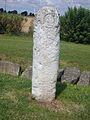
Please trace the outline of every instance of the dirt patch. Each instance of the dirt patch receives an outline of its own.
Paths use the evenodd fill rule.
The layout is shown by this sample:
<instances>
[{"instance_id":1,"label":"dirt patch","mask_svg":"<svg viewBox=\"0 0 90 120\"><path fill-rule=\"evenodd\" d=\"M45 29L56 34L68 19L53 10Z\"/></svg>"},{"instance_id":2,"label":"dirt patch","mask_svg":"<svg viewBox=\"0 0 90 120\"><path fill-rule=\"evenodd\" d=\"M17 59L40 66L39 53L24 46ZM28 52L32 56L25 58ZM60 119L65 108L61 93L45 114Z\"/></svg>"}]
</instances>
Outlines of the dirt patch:
<instances>
[{"instance_id":1,"label":"dirt patch","mask_svg":"<svg viewBox=\"0 0 90 120\"><path fill-rule=\"evenodd\" d=\"M65 111L69 113L70 112L66 105L62 102L57 100L55 100L51 102L38 102L38 104L39 104L43 107L48 108L48 109L56 112L61 111Z\"/></svg>"},{"instance_id":2,"label":"dirt patch","mask_svg":"<svg viewBox=\"0 0 90 120\"><path fill-rule=\"evenodd\" d=\"M29 29L33 27L33 24L35 17L24 17L24 19L22 23L22 30L20 31L27 33L29 32Z\"/></svg>"},{"instance_id":3,"label":"dirt patch","mask_svg":"<svg viewBox=\"0 0 90 120\"><path fill-rule=\"evenodd\" d=\"M7 60L7 58L7 57L9 57L4 54L0 54L0 60Z\"/></svg>"},{"instance_id":4,"label":"dirt patch","mask_svg":"<svg viewBox=\"0 0 90 120\"><path fill-rule=\"evenodd\" d=\"M68 102L68 103L60 101L61 100L55 100L51 102L38 102L38 104L45 108L49 109L51 112L51 110L55 112L60 112L58 111L67 112L69 114L70 114L74 111L81 111L79 110L84 111L85 110L84 106L81 104L79 105L73 102Z\"/></svg>"}]
</instances>

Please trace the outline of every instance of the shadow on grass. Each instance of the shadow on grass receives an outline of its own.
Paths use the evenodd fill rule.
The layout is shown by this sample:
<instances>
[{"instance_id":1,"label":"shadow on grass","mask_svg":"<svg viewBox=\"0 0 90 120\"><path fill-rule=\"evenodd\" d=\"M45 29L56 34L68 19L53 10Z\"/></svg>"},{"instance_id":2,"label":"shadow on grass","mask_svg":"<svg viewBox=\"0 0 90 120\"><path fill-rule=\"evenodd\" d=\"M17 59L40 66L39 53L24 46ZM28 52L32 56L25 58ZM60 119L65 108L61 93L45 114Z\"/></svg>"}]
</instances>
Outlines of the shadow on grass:
<instances>
[{"instance_id":1,"label":"shadow on grass","mask_svg":"<svg viewBox=\"0 0 90 120\"><path fill-rule=\"evenodd\" d=\"M56 87L56 98L66 89L67 85L66 83L57 82Z\"/></svg>"}]
</instances>

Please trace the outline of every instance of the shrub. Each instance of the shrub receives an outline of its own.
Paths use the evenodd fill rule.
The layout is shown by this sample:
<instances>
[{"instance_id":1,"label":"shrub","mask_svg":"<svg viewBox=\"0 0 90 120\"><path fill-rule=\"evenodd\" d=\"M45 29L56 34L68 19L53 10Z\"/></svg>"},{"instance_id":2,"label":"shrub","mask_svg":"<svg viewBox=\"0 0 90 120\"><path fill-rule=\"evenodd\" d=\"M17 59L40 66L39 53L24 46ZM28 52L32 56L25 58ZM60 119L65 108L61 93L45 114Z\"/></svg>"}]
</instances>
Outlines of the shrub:
<instances>
[{"instance_id":1,"label":"shrub","mask_svg":"<svg viewBox=\"0 0 90 120\"><path fill-rule=\"evenodd\" d=\"M14 33L12 34L17 34L21 32L22 27L22 23L21 25L23 19L20 15L16 15L4 13L0 13L0 33L12 33L10 34Z\"/></svg>"},{"instance_id":2,"label":"shrub","mask_svg":"<svg viewBox=\"0 0 90 120\"><path fill-rule=\"evenodd\" d=\"M90 10L83 8L82 7L78 8L74 7L75 8L69 8L67 12L66 12L64 16L61 16L61 40L73 42L86 44L90 44Z\"/></svg>"}]
</instances>

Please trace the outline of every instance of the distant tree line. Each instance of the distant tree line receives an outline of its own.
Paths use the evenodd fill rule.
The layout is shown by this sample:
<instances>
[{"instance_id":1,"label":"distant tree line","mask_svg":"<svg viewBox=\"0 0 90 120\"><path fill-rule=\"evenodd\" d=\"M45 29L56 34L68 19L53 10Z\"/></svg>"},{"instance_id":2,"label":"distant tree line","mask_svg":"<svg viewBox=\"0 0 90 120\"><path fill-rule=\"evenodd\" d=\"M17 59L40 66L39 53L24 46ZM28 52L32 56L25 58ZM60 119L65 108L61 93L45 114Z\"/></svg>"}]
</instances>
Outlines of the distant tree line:
<instances>
[{"instance_id":1,"label":"distant tree line","mask_svg":"<svg viewBox=\"0 0 90 120\"><path fill-rule=\"evenodd\" d=\"M68 8L68 10L65 14L65 15L60 17L61 25L61 33L60 37L61 35L61 40L72 42L87 44L90 44L90 11L89 9L81 8L83 7L78 8L74 7L75 8Z\"/></svg>"},{"instance_id":2,"label":"distant tree line","mask_svg":"<svg viewBox=\"0 0 90 120\"><path fill-rule=\"evenodd\" d=\"M15 14L19 14L17 10L7 11L6 11L2 8L0 8L0 13L8 13ZM24 11L20 13L21 15L26 16L35 16L35 14L30 12L29 14L27 11Z\"/></svg>"},{"instance_id":3,"label":"distant tree line","mask_svg":"<svg viewBox=\"0 0 90 120\"><path fill-rule=\"evenodd\" d=\"M68 11L64 14L66 15L60 16L60 19L61 27L60 34L61 40L62 40L70 42L80 43L85 44L90 44L90 11L89 9L81 8L83 7L78 8L74 7L75 8L68 8ZM15 10L6 12L2 7L0 10L1 13L4 13L2 14L0 14L0 33L20 33L21 29L22 25L21 27L22 23L21 25L23 19L22 15L25 16L34 16L33 12L32 14L31 12L29 15L27 11L22 12L21 15L18 15L18 12ZM11 14L8 13L13 13ZM7 13L9 14L6 14Z\"/></svg>"}]
</instances>

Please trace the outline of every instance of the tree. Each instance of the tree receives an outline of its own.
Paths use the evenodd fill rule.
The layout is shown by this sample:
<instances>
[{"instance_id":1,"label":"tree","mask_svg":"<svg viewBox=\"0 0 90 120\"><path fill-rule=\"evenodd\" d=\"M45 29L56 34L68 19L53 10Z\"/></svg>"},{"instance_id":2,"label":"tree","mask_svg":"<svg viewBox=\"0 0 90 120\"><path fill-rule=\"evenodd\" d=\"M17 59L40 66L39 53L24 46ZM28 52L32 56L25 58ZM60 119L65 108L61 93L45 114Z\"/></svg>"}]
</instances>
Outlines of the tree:
<instances>
[{"instance_id":1,"label":"tree","mask_svg":"<svg viewBox=\"0 0 90 120\"><path fill-rule=\"evenodd\" d=\"M2 8L0 8L0 13L4 12L4 9Z\"/></svg>"},{"instance_id":2,"label":"tree","mask_svg":"<svg viewBox=\"0 0 90 120\"><path fill-rule=\"evenodd\" d=\"M65 15L60 17L61 19L61 40L63 40L72 42L81 43L85 43L86 45L86 43L90 44L90 34L89 36L90 30L90 10L83 8L82 7L78 8L74 7L75 8L68 8L68 10L65 14Z\"/></svg>"},{"instance_id":3,"label":"tree","mask_svg":"<svg viewBox=\"0 0 90 120\"><path fill-rule=\"evenodd\" d=\"M21 11L21 15L26 16L28 15L28 12L26 11L22 12Z\"/></svg>"},{"instance_id":4,"label":"tree","mask_svg":"<svg viewBox=\"0 0 90 120\"><path fill-rule=\"evenodd\" d=\"M32 14L30 11L29 16L35 16L33 12Z\"/></svg>"},{"instance_id":5,"label":"tree","mask_svg":"<svg viewBox=\"0 0 90 120\"><path fill-rule=\"evenodd\" d=\"M12 10L14 11L8 11L8 13L17 14L18 14L17 10Z\"/></svg>"}]
</instances>

